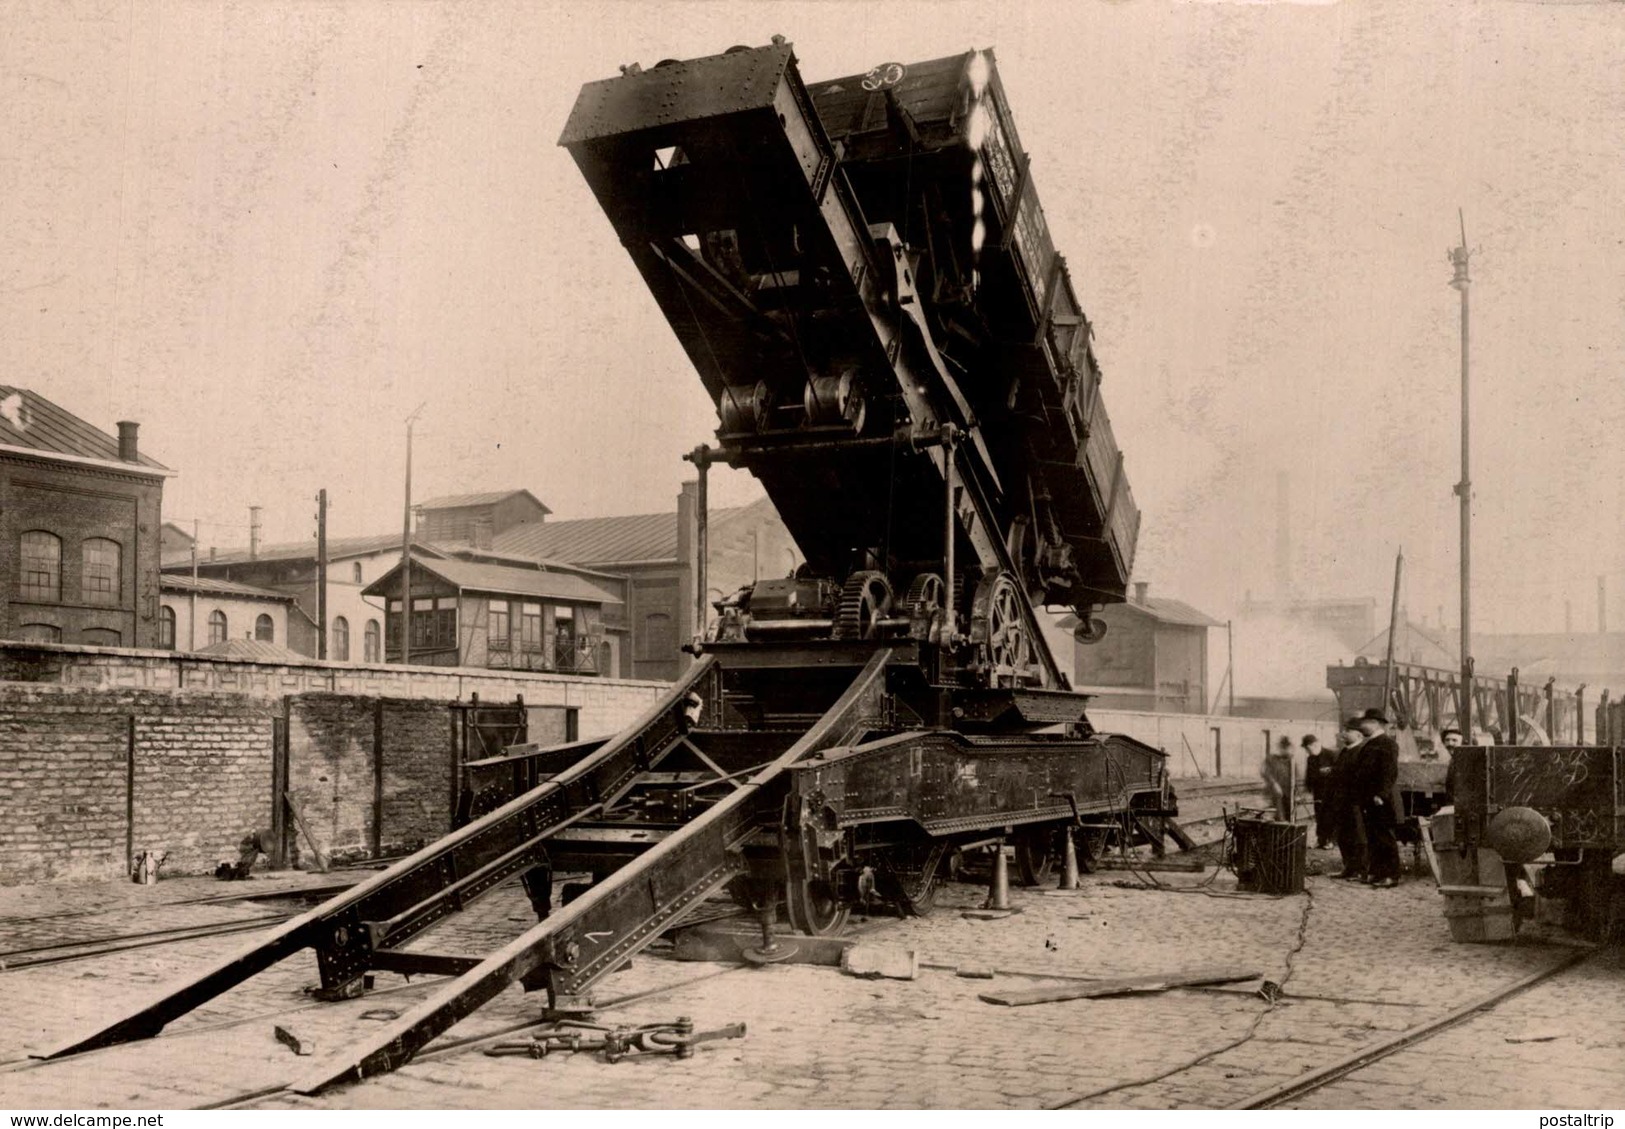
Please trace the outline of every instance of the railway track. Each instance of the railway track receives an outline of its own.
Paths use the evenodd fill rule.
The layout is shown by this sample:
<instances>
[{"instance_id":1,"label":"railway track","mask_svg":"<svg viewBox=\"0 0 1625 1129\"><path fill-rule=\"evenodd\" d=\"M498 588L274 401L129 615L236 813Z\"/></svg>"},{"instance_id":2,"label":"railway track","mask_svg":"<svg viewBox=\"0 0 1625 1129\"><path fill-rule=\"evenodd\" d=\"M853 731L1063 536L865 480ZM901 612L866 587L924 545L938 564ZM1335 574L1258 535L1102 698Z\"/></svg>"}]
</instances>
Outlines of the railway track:
<instances>
[{"instance_id":1,"label":"railway track","mask_svg":"<svg viewBox=\"0 0 1625 1129\"><path fill-rule=\"evenodd\" d=\"M1554 978L1595 957L1599 949L1589 948L1577 951L1549 967L1526 976L1511 984L1498 988L1443 1015L1414 1026L1292 1080L1256 1093L1227 1108L1241 1110L1280 1108L1297 1099L1357 1073L1364 1068L1425 1041L1449 1029L1491 1012L1505 1002L1544 982Z\"/></svg>"}]
</instances>

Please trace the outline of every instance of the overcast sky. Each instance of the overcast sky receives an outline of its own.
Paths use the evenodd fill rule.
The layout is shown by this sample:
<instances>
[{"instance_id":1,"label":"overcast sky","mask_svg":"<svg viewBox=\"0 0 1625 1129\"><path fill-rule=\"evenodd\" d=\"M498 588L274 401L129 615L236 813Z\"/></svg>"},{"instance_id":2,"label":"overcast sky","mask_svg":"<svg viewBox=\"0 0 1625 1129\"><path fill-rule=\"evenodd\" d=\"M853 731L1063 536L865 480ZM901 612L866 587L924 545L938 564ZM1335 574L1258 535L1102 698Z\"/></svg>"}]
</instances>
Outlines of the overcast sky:
<instances>
[{"instance_id":1,"label":"overcast sky","mask_svg":"<svg viewBox=\"0 0 1625 1129\"><path fill-rule=\"evenodd\" d=\"M136 418L146 451L181 473L166 486L165 517L204 522L204 543L246 543L247 506L261 503L270 540L307 536L317 488L330 489L336 535L399 527L405 417L417 404L416 495L526 486L564 518L670 508L684 472L678 453L711 436L714 412L674 338L557 138L579 87L619 67L790 37L808 81L993 46L1052 230L1095 325L1108 403L1145 524L1135 576L1220 616L1276 586L1277 472L1289 470L1293 578L1306 594L1375 596L1385 615L1395 547L1406 547L1411 613L1456 622L1459 308L1445 256L1464 208L1474 259L1475 627L1561 630L1567 600L1580 629L1596 626L1596 576L1610 577L1613 627L1625 626L1625 394L1625 153L1625 4L1599 4L719 3L401 3L295 0L172 2L6 5L0 27L0 315L8 383L30 387L102 427ZM756 496L748 476L719 472L715 496L724 505Z\"/></svg>"}]
</instances>

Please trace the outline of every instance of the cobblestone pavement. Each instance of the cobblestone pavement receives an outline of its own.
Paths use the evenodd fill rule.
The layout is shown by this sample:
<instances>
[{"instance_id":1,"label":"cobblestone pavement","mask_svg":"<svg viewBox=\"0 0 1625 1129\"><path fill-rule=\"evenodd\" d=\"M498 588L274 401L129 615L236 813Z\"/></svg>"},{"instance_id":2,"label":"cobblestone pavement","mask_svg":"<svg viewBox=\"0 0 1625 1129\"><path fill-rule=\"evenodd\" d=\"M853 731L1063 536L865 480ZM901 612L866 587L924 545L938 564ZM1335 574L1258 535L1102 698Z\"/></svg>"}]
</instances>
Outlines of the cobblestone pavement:
<instances>
[{"instance_id":1,"label":"cobblestone pavement","mask_svg":"<svg viewBox=\"0 0 1625 1129\"><path fill-rule=\"evenodd\" d=\"M1452 945L1432 883L1418 880L1385 892L1311 876L1307 895L1281 899L1234 895L1234 879L1178 873L1154 877L1185 892L1144 888L1135 875L1109 872L1089 877L1081 892L1015 890L1015 916L986 922L961 915L984 895L972 885L948 886L931 918L857 923L866 938L913 949L928 966L915 981L854 979L829 968L789 965L741 969L644 957L599 985L602 1021L631 1024L692 1016L701 1029L743 1020L747 1038L703 1046L692 1060L601 1062L588 1055L493 1059L468 1046L420 1059L391 1075L308 1099L280 1092L251 1103L262 1107L843 1108L1215 1107L1236 1103L1557 963L1572 951L1555 932L1528 929L1514 944ZM1625 979L1612 954L1602 954L1491 1011L1299 1100L1314 1107L1596 1107L1625 1105L1619 1022ZM313 958L301 954L218 999L151 1042L100 1051L73 1062L14 1066L0 1072L0 1106L197 1106L284 1084L319 1060L295 1056L273 1039L273 1023L283 1023L327 1054L369 1024L362 1011L405 1008L428 993L432 983L379 975L379 992L340 1005L310 1005L301 990L315 979ZM13 1013L0 1016L0 1059L11 1059L78 1031L153 991L153 985L248 943L245 935L188 942L86 962L3 974ZM1286 987L1272 1008L1247 985L1009 1008L978 1000L991 986L1028 986L1047 976L1115 977L1230 964L1245 966ZM485 952L529 924L528 906L518 888L506 886L420 943L436 951ZM534 1021L542 1001L514 988L449 1033L457 1040ZM947 969L967 963L1035 975L962 979ZM149 929L170 923L153 911Z\"/></svg>"}]
</instances>

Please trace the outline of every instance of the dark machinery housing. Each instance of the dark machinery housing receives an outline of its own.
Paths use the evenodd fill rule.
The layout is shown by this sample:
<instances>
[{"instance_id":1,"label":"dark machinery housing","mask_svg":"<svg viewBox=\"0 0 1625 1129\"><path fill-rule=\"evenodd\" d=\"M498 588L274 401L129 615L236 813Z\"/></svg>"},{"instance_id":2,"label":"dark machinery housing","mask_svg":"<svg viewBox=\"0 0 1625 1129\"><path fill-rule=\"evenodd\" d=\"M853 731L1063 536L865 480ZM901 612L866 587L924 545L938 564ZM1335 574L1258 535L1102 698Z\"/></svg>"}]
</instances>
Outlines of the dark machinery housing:
<instances>
[{"instance_id":1,"label":"dark machinery housing","mask_svg":"<svg viewBox=\"0 0 1625 1129\"><path fill-rule=\"evenodd\" d=\"M804 87L787 43L639 69L584 87L561 137L688 354L718 412L717 444L693 451L704 499L707 468L718 462L748 468L764 485L807 559L792 577L762 581L723 600L686 676L620 735L549 748L520 747L465 767L459 829L133 1015L57 1053L154 1034L177 1015L298 949L315 948L325 994L359 995L371 969L451 976L434 997L322 1063L295 1087L305 1091L391 1069L512 982L546 991L554 1009L581 1008L587 989L716 892L813 935L838 930L853 906L881 903L921 914L957 852L1012 842L1023 878L1038 882L1072 834L1085 853L1105 840L1158 842L1174 805L1161 752L1128 738L1095 734L1038 629L1035 604L1089 611L1124 596L1139 522L1103 405L1088 324L1052 245L990 54L983 51ZM426 928L512 875L522 875L540 921L496 953L429 954L403 947ZM555 875L578 879L554 902Z\"/></svg>"}]
</instances>

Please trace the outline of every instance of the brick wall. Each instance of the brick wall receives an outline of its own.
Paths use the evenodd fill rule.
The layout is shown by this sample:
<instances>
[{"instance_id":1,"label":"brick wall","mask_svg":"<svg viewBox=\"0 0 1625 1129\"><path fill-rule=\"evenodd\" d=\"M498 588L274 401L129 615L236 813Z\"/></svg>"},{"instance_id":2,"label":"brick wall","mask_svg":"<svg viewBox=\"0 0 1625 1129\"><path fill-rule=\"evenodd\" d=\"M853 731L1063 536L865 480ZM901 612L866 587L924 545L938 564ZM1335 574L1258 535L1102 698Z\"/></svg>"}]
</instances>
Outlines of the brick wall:
<instances>
[{"instance_id":1,"label":"brick wall","mask_svg":"<svg viewBox=\"0 0 1625 1129\"><path fill-rule=\"evenodd\" d=\"M0 884L74 878L113 879L125 874L127 835L134 850L167 850L166 874L209 871L220 858L232 857L245 830L268 824L274 704L229 694L188 692L96 691L50 686L0 685Z\"/></svg>"},{"instance_id":2,"label":"brick wall","mask_svg":"<svg viewBox=\"0 0 1625 1129\"><path fill-rule=\"evenodd\" d=\"M259 663L166 651L0 642L0 682L52 683L82 687L168 690L187 689L226 690L277 701L288 695L315 692L440 701L467 700L476 692L482 700L507 701L521 695L529 705L577 707L583 737L613 733L635 718L669 687L661 682L562 675L549 673L326 662Z\"/></svg>"}]
</instances>

